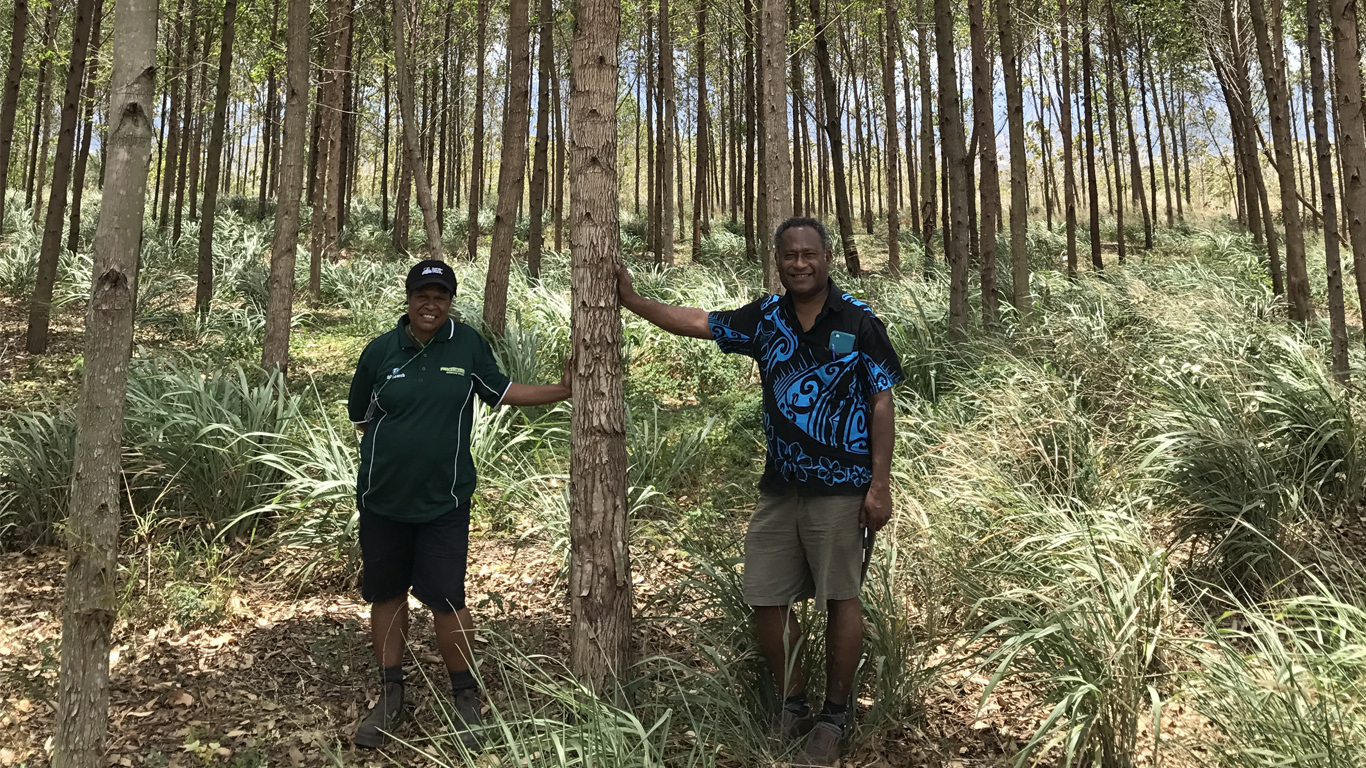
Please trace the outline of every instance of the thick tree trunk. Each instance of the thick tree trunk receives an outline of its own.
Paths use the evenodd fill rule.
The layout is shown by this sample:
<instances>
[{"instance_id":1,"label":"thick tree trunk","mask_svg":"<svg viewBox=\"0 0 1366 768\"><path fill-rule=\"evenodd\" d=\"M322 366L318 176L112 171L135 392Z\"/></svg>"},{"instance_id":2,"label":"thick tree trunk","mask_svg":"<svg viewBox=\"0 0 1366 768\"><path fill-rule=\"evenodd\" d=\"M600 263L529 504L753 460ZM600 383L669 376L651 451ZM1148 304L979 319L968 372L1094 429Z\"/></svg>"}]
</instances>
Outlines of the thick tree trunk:
<instances>
[{"instance_id":1,"label":"thick tree trunk","mask_svg":"<svg viewBox=\"0 0 1366 768\"><path fill-rule=\"evenodd\" d=\"M402 134L409 171L412 175L418 204L423 215L429 257L436 260L442 260L442 242L432 199L428 171L422 157L415 114L415 102L410 65L408 60L407 19L407 0L394 0L393 27L396 79L402 124ZM525 115L521 122L525 126Z\"/></svg>"},{"instance_id":2,"label":"thick tree trunk","mask_svg":"<svg viewBox=\"0 0 1366 768\"><path fill-rule=\"evenodd\" d=\"M67 188L70 178L76 123L94 10L94 0L79 0L75 7L72 41L62 106L49 203L47 207L33 297L30 307L26 349L31 354L46 353L52 300L66 219Z\"/></svg>"},{"instance_id":3,"label":"thick tree trunk","mask_svg":"<svg viewBox=\"0 0 1366 768\"><path fill-rule=\"evenodd\" d=\"M1000 217L1000 188L994 110L994 88L987 45L983 6L983 0L968 0L971 57L972 103L974 115L974 135L980 157L979 206L980 222L979 260L982 300L982 323L990 328L998 323L999 307L996 271L996 240Z\"/></svg>"},{"instance_id":4,"label":"thick tree trunk","mask_svg":"<svg viewBox=\"0 0 1366 768\"><path fill-rule=\"evenodd\" d=\"M1012 303L1022 323L1028 323L1031 300L1026 242L1028 207L1028 178L1023 107L1022 72L1019 44L1015 34L1010 0L996 0L1000 37L1000 47L1007 108L1010 154L1010 233L1012 276Z\"/></svg>"},{"instance_id":5,"label":"thick tree trunk","mask_svg":"<svg viewBox=\"0 0 1366 768\"><path fill-rule=\"evenodd\" d=\"M896 35L899 24L895 0L884 0L885 31L883 41L882 84L885 116L884 123L884 163L886 171L888 242L888 269L893 276L900 275L899 224L899 167L897 105L895 81Z\"/></svg>"},{"instance_id":6,"label":"thick tree trunk","mask_svg":"<svg viewBox=\"0 0 1366 768\"><path fill-rule=\"evenodd\" d=\"M787 16L783 0L760 0L760 15L762 32L760 53L761 92L758 108L763 111L762 128L764 134L763 169L767 207L765 220L759 222L758 236L761 241L766 291L775 295L783 290L778 277L772 239L773 232L787 218L792 208L792 191L787 112L786 61Z\"/></svg>"},{"instance_id":7,"label":"thick tree trunk","mask_svg":"<svg viewBox=\"0 0 1366 768\"><path fill-rule=\"evenodd\" d=\"M844 164L844 150L842 134L842 117L839 106L826 33L830 20L822 16L821 0L811 0L810 10L815 32L815 51L816 69L820 82L825 110L823 127L827 135L829 143L837 221L846 268L851 276L858 277L862 272L853 230L852 209Z\"/></svg>"},{"instance_id":8,"label":"thick tree trunk","mask_svg":"<svg viewBox=\"0 0 1366 768\"><path fill-rule=\"evenodd\" d=\"M527 262L529 275L533 280L539 278L540 273L544 226L543 217L547 195L549 136L550 123L549 112L551 107L549 89L550 71L553 67L552 39L553 31L553 12L551 0L540 0L538 13L539 17L536 126L535 151L530 189L530 213Z\"/></svg>"},{"instance_id":9,"label":"thick tree trunk","mask_svg":"<svg viewBox=\"0 0 1366 768\"><path fill-rule=\"evenodd\" d=\"M4 230L4 211L15 128L19 92L23 77L27 22L29 13L28 0L14 0L10 47L3 95L0 99L0 235Z\"/></svg>"},{"instance_id":10,"label":"thick tree trunk","mask_svg":"<svg viewBox=\"0 0 1366 768\"><path fill-rule=\"evenodd\" d=\"M1342 182L1348 233L1353 253L1355 279L1361 313L1366 316L1366 117L1363 113L1363 95L1360 67L1348 65L1361 59L1356 0L1330 0L1330 14L1333 36L1334 57L1339 64L1335 69L1335 105L1338 118L1336 134L1342 167Z\"/></svg>"},{"instance_id":11,"label":"thick tree trunk","mask_svg":"<svg viewBox=\"0 0 1366 768\"><path fill-rule=\"evenodd\" d=\"M948 193L945 199L947 207L945 257L950 269L949 331L952 338L961 340L966 336L969 320L968 287L968 261L969 223L967 213L970 191L967 181L967 166L969 162L963 130L960 95L957 85L956 60L957 51L954 42L955 19L951 0L935 0L934 7L938 71L939 123L944 150L945 179Z\"/></svg>"},{"instance_id":12,"label":"thick tree trunk","mask_svg":"<svg viewBox=\"0 0 1366 768\"><path fill-rule=\"evenodd\" d=\"M570 567L571 633L571 669L579 681L602 697L620 692L617 682L630 666L632 588L626 497L626 444L621 325L615 275L619 247L616 100L618 81L618 40L621 4L608 0L583 0L577 5L571 64L570 123L573 137L569 147L571 182L571 343L574 354L575 405L571 425L571 563Z\"/></svg>"},{"instance_id":13,"label":"thick tree trunk","mask_svg":"<svg viewBox=\"0 0 1366 768\"><path fill-rule=\"evenodd\" d=\"M1306 0L1307 43L1313 99L1314 145L1318 155L1317 169L1322 193L1322 211L1332 358L1334 375L1341 382L1346 382L1350 376L1348 353L1348 343L1339 248L1338 224L1325 93L1326 88L1323 58L1319 0Z\"/></svg>"},{"instance_id":14,"label":"thick tree trunk","mask_svg":"<svg viewBox=\"0 0 1366 768\"><path fill-rule=\"evenodd\" d=\"M70 219L67 248L74 253L78 250L80 242L81 210L87 165L94 128L94 83L97 72L97 54L100 48L104 0L96 0L93 16L91 39L85 77L85 90L82 122L84 126L74 158ZM0 182L0 201L4 200L4 186ZM4 222L0 219L0 232ZM179 176L183 181L183 173Z\"/></svg>"},{"instance_id":15,"label":"thick tree trunk","mask_svg":"<svg viewBox=\"0 0 1366 768\"><path fill-rule=\"evenodd\" d=\"M275 227L272 243L269 294L262 350L262 368L287 374L297 245L300 223L301 195L304 187L306 126L309 86L309 0L287 0L285 103L282 161L275 216Z\"/></svg>"},{"instance_id":16,"label":"thick tree trunk","mask_svg":"<svg viewBox=\"0 0 1366 768\"><path fill-rule=\"evenodd\" d=\"M227 105L229 91L237 6L237 0L225 0L221 38L215 104L204 177L204 195L198 242L198 275L196 299L196 310L202 314L208 312L212 298L214 277L212 255L212 246L219 188Z\"/></svg>"},{"instance_id":17,"label":"thick tree trunk","mask_svg":"<svg viewBox=\"0 0 1366 768\"><path fill-rule=\"evenodd\" d=\"M105 763L104 745L108 722L110 636L116 613L120 460L128 361L132 346L137 280L153 129L157 4L154 0L121 0L114 22L107 185L93 247L93 282L86 322L83 377L77 409L77 433L67 527L67 572L62 606L63 624L52 760L54 768L87 768Z\"/></svg>"},{"instance_id":18,"label":"thick tree trunk","mask_svg":"<svg viewBox=\"0 0 1366 768\"><path fill-rule=\"evenodd\" d=\"M1285 236L1285 258L1287 277L1287 290L1291 319L1305 324L1313 320L1313 309L1309 290L1305 246L1293 163L1294 149L1290 131L1290 120L1285 78L1284 58L1278 22L1274 29L1274 41L1263 6L1263 0L1250 0L1249 4L1271 120L1272 138L1281 198L1281 215Z\"/></svg>"},{"instance_id":19,"label":"thick tree trunk","mask_svg":"<svg viewBox=\"0 0 1366 768\"><path fill-rule=\"evenodd\" d=\"M477 5L476 32L476 69L470 187L468 197L467 256L472 262L477 256L479 233L479 215L481 207L484 178L484 169L486 110L485 100L486 42L488 7L489 0L476 0Z\"/></svg>"},{"instance_id":20,"label":"thick tree trunk","mask_svg":"<svg viewBox=\"0 0 1366 768\"><path fill-rule=\"evenodd\" d=\"M508 286L516 213L522 197L526 163L530 65L529 40L529 0L511 0L507 44L510 77L508 101L506 107L499 173L498 199L484 294L483 321L485 333L500 336L505 332Z\"/></svg>"}]
</instances>

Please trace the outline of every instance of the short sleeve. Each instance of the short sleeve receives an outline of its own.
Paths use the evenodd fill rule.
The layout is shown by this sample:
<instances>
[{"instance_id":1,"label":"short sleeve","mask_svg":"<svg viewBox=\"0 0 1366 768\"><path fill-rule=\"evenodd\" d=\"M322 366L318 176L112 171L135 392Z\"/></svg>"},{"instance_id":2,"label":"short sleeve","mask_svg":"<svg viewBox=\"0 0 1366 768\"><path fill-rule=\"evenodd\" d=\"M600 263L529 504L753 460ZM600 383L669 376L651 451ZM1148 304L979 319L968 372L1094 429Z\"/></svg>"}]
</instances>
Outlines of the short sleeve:
<instances>
[{"instance_id":1,"label":"short sleeve","mask_svg":"<svg viewBox=\"0 0 1366 768\"><path fill-rule=\"evenodd\" d=\"M735 310L708 312L708 324L713 339L722 352L757 357L755 341L762 316L762 299L758 299Z\"/></svg>"},{"instance_id":2,"label":"short sleeve","mask_svg":"<svg viewBox=\"0 0 1366 768\"><path fill-rule=\"evenodd\" d=\"M491 408L499 405L511 384L510 380L501 370L489 344L481 335L473 333L476 340L471 373L475 393Z\"/></svg>"},{"instance_id":3,"label":"short sleeve","mask_svg":"<svg viewBox=\"0 0 1366 768\"><path fill-rule=\"evenodd\" d=\"M882 321L870 312L860 326L857 345L870 393L874 394L890 389L903 381L904 377L899 358L891 343L885 326Z\"/></svg>"},{"instance_id":4,"label":"short sleeve","mask_svg":"<svg viewBox=\"0 0 1366 768\"><path fill-rule=\"evenodd\" d=\"M363 351L359 359L350 387L348 399L348 418L354 424L366 423L369 419L369 410L376 377L377 359L380 355L373 340Z\"/></svg>"}]
</instances>

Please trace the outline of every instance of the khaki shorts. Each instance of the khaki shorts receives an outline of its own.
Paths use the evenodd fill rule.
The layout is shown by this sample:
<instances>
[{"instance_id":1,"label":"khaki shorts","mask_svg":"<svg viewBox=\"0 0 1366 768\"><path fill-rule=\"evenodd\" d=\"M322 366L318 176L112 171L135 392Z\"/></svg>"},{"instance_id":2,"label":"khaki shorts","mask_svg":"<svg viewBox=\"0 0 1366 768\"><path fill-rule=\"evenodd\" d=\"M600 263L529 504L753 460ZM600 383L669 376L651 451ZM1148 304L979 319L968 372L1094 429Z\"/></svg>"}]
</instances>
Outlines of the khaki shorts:
<instances>
[{"instance_id":1,"label":"khaki shorts","mask_svg":"<svg viewBox=\"0 0 1366 768\"><path fill-rule=\"evenodd\" d=\"M810 496L761 494L749 522L745 538L744 595L747 603L754 606L784 606L814 597L817 610L826 611L828 600L842 600L858 597L861 588L862 536L859 515L864 496Z\"/></svg>"}]
</instances>

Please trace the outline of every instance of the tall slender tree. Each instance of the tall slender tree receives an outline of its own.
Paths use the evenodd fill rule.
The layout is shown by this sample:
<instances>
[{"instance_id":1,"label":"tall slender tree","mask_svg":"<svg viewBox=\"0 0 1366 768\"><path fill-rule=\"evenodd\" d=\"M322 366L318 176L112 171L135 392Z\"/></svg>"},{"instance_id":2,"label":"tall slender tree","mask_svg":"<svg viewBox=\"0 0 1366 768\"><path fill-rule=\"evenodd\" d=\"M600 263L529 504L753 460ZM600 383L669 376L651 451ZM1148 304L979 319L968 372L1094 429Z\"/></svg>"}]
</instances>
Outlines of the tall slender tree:
<instances>
[{"instance_id":1,"label":"tall slender tree","mask_svg":"<svg viewBox=\"0 0 1366 768\"><path fill-rule=\"evenodd\" d=\"M49 202L47 208L32 303L30 307L26 349L33 354L46 353L52 300L66 220L67 189L70 177L79 104L95 4L94 0L78 0L75 10L71 51L68 64Z\"/></svg>"},{"instance_id":2,"label":"tall slender tree","mask_svg":"<svg viewBox=\"0 0 1366 768\"><path fill-rule=\"evenodd\" d=\"M994 87L984 17L983 0L968 0L968 7L971 59L972 104L974 117L974 139L979 155L980 177L978 181L980 196L980 243L978 251L982 297L981 303L983 324L991 327L998 322L999 308L996 269L996 246L1000 217L1000 186L995 124Z\"/></svg>"},{"instance_id":3,"label":"tall slender tree","mask_svg":"<svg viewBox=\"0 0 1366 768\"><path fill-rule=\"evenodd\" d=\"M1360 67L1339 65L1334 70L1334 88L1337 123L1336 135L1343 171L1341 175L1347 228L1353 254L1355 279L1361 313L1366 316L1366 115L1363 111L1363 94ZM1329 9L1332 29L1334 58L1339 62L1355 62L1361 59L1356 0L1330 0Z\"/></svg>"},{"instance_id":4,"label":"tall slender tree","mask_svg":"<svg viewBox=\"0 0 1366 768\"><path fill-rule=\"evenodd\" d=\"M1026 247L1028 204L1028 160L1026 156L1020 45L1015 31L1010 0L997 0L996 5L999 29L999 43L1005 90L1010 153L1010 231L1012 286L1012 304L1022 322L1028 322L1030 306L1029 268Z\"/></svg>"},{"instance_id":5,"label":"tall slender tree","mask_svg":"<svg viewBox=\"0 0 1366 768\"><path fill-rule=\"evenodd\" d=\"M214 272L212 249L223 156L223 145L225 133L237 10L237 0L225 0L220 41L216 94L204 178L204 194L198 241L198 274L196 298L196 309L200 314L208 313L213 292Z\"/></svg>"},{"instance_id":6,"label":"tall slender tree","mask_svg":"<svg viewBox=\"0 0 1366 768\"><path fill-rule=\"evenodd\" d=\"M271 254L269 291L262 351L262 368L288 374L289 348L301 195L304 187L306 126L309 86L309 0L286 0L285 102L280 174Z\"/></svg>"},{"instance_id":7,"label":"tall slender tree","mask_svg":"<svg viewBox=\"0 0 1366 768\"><path fill-rule=\"evenodd\" d=\"M467 198L468 208L467 235L467 256L471 261L476 258L479 238L479 216L482 204L482 193L484 178L486 87L485 79L487 50L486 43L488 8L489 0L476 0L476 66L470 186Z\"/></svg>"},{"instance_id":8,"label":"tall slender tree","mask_svg":"<svg viewBox=\"0 0 1366 768\"><path fill-rule=\"evenodd\" d=\"M1314 144L1317 154L1317 167L1322 194L1322 211L1332 362L1334 376L1344 383L1349 377L1348 343L1339 248L1338 224L1328 124L1320 6L1318 0L1306 0L1306 34L1312 91Z\"/></svg>"},{"instance_id":9,"label":"tall slender tree","mask_svg":"<svg viewBox=\"0 0 1366 768\"><path fill-rule=\"evenodd\" d=\"M442 242L432 199L429 170L423 159L416 117L411 65L408 55L409 45L408 0L394 0L393 25L396 82L400 107L404 153L413 182L413 186L423 217L429 257L436 260L442 260Z\"/></svg>"},{"instance_id":10,"label":"tall slender tree","mask_svg":"<svg viewBox=\"0 0 1366 768\"><path fill-rule=\"evenodd\" d=\"M968 286L968 243L969 239L968 200L971 193L967 181L967 166L970 162L965 142L956 64L956 48L954 42L955 19L951 0L934 0L934 10L938 75L939 115L940 136L944 149L944 165L948 194L945 199L947 207L945 257L950 270L950 301L948 322L951 336L957 339L965 337L969 321Z\"/></svg>"},{"instance_id":11,"label":"tall slender tree","mask_svg":"<svg viewBox=\"0 0 1366 768\"><path fill-rule=\"evenodd\" d=\"M788 105L786 81L787 37L787 13L783 0L760 0L761 37L760 54L760 77L762 97L758 106L762 113L762 128L764 143L762 158L767 206L766 220L760 221L757 235L760 240L766 289L774 295L782 291L776 268L771 235L792 210L792 185L788 127Z\"/></svg>"},{"instance_id":12,"label":"tall slender tree","mask_svg":"<svg viewBox=\"0 0 1366 768\"><path fill-rule=\"evenodd\" d=\"M547 195L549 139L551 101L549 91L550 77L553 66L553 12L551 0L540 0L539 9L536 127L535 151L530 189L530 213L527 264L529 277L539 279L543 238L543 215L546 207Z\"/></svg>"},{"instance_id":13,"label":"tall slender tree","mask_svg":"<svg viewBox=\"0 0 1366 768\"><path fill-rule=\"evenodd\" d=\"M897 101L895 84L896 34L899 24L895 0L885 0L882 72L882 86L884 102L884 159L887 195L886 212L888 228L888 268L893 275L900 274L899 225L899 173L900 163L898 149Z\"/></svg>"},{"instance_id":14,"label":"tall slender tree","mask_svg":"<svg viewBox=\"0 0 1366 768\"><path fill-rule=\"evenodd\" d=\"M24 53L29 9L28 0L13 0L13 20L11 30L10 46L3 94L0 98L0 234L3 234L5 201L15 132L15 121L24 68Z\"/></svg>"},{"instance_id":15,"label":"tall slender tree","mask_svg":"<svg viewBox=\"0 0 1366 768\"><path fill-rule=\"evenodd\" d=\"M134 313L153 128L157 24L157 0L121 0L115 19L107 159L106 192L94 240L91 295L87 311L82 382L77 408L72 480L66 528L67 570L62 607L62 636L52 759L53 768L86 768L104 763L108 718L110 638L117 611L117 568L120 501L120 463L128 362L132 347Z\"/></svg>"},{"instance_id":16,"label":"tall slender tree","mask_svg":"<svg viewBox=\"0 0 1366 768\"><path fill-rule=\"evenodd\" d=\"M522 199L526 161L529 108L530 55L529 48L529 0L510 0L509 11L507 50L509 59L509 81L499 173L498 199L484 293L483 320L485 332L497 336L503 335L506 323L507 295L516 214Z\"/></svg>"},{"instance_id":17,"label":"tall slender tree","mask_svg":"<svg viewBox=\"0 0 1366 768\"><path fill-rule=\"evenodd\" d=\"M846 268L853 277L860 276L861 268L857 246L853 231L852 208L844 163L845 155L842 134L842 117L838 99L827 39L827 30L830 20L823 16L821 0L811 0L810 9L815 32L814 47L817 74L822 92L825 110L823 126L828 138L837 221Z\"/></svg>"}]
</instances>

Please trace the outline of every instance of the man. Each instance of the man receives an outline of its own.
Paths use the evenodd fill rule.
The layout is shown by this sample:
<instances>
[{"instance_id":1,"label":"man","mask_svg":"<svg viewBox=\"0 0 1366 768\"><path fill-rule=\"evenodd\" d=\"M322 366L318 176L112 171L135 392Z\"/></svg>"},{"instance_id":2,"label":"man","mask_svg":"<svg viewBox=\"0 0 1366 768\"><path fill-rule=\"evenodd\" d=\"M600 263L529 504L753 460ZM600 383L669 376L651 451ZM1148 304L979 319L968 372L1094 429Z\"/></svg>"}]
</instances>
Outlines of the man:
<instances>
[{"instance_id":1,"label":"man","mask_svg":"<svg viewBox=\"0 0 1366 768\"><path fill-rule=\"evenodd\" d=\"M474 623L464 602L471 501L476 482L470 439L475 395L489 406L546 404L570 397L568 365L560 385L531 385L511 382L498 367L488 343L472 328L448 316L457 281L448 263L426 259L413 267L406 278L407 310L394 328L370 342L360 357L347 400L350 419L362 433L357 490L362 566L362 597L371 604L372 648L383 675L379 702L359 726L353 741L360 747L383 747L403 719L404 697L403 651L407 641L409 592L432 610L439 650L449 672L460 730L467 745L476 742L482 707L470 643Z\"/></svg>"},{"instance_id":2,"label":"man","mask_svg":"<svg viewBox=\"0 0 1366 768\"><path fill-rule=\"evenodd\" d=\"M745 536L745 600L754 607L759 643L784 702L773 723L773 737L789 744L805 738L798 765L832 766L839 757L854 674L861 652L863 626L859 596L862 574L864 531L878 531L891 516L890 469L894 438L892 387L903 379L899 361L882 323L865 304L842 292L828 277L832 257L830 236L820 221L793 217L779 226L774 236L778 271L786 294L764 297L733 311L713 311L668 305L638 296L624 267L617 272L622 305L671 334L713 339L722 351L750 356L758 362L763 386L767 458L758 500ZM814 718L806 697L804 669L794 661L801 632L792 604L813 597L818 610L828 610L826 695L822 710Z\"/></svg>"}]
</instances>

